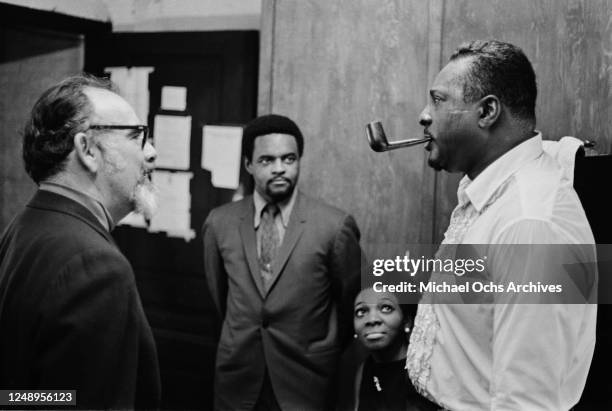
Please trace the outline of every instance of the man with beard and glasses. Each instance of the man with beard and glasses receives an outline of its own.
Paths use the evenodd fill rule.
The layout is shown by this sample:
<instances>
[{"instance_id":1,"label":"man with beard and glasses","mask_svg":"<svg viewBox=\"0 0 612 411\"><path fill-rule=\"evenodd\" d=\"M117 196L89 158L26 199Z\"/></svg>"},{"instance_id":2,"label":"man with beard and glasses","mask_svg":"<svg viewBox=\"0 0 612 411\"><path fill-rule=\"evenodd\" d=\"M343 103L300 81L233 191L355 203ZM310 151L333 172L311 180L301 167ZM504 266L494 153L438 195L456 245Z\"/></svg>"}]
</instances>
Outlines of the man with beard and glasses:
<instances>
[{"instance_id":1,"label":"man with beard and glasses","mask_svg":"<svg viewBox=\"0 0 612 411\"><path fill-rule=\"evenodd\" d=\"M409 375L417 390L444 408L452 410L569 410L580 400L594 351L597 307L593 302L597 287L594 238L580 201L564 166L545 150L542 133L536 130L536 77L531 64L521 49L509 43L491 40L472 42L459 47L436 77L429 92L429 101L419 117L425 134L433 139L426 147L431 167L464 174L457 193L459 203L454 210L437 258L452 258L473 247L479 251L476 255L486 260L486 272L477 278L482 283L507 287L507 293L498 288L494 295L474 293L454 299L443 293L425 292L419 305L408 349L407 364ZM431 283L463 283L471 276L459 271L447 273L435 269L430 278ZM536 285L548 288L554 286L559 293L533 290L511 292L511 285Z\"/></svg>"},{"instance_id":2,"label":"man with beard and glasses","mask_svg":"<svg viewBox=\"0 0 612 411\"><path fill-rule=\"evenodd\" d=\"M240 201L222 206L212 211L203 226L205 272L213 300L223 324L217 353L215 383L215 410L324 410L332 407L334 399L334 377L342 349L351 337L352 302L358 291L362 255L359 243L359 231L353 218L347 213L309 197L296 189L304 143L302 134L296 124L287 117L271 114L258 117L245 126L243 136L243 151L246 170L253 176L255 189L253 194Z\"/></svg>"},{"instance_id":3,"label":"man with beard and glasses","mask_svg":"<svg viewBox=\"0 0 612 411\"><path fill-rule=\"evenodd\" d=\"M39 189L24 209L14 218L0 240L0 389L8 390L76 390L76 407L87 409L111 409L158 408L160 398L160 377L155 343L139 297L132 268L109 234L115 224L134 209L149 217L155 208L155 195L150 179L157 152L147 139L147 127L141 123L131 106L114 91L110 82L89 76L75 76L58 83L43 93L34 106L24 131L23 156L26 170Z\"/></svg>"}]
</instances>

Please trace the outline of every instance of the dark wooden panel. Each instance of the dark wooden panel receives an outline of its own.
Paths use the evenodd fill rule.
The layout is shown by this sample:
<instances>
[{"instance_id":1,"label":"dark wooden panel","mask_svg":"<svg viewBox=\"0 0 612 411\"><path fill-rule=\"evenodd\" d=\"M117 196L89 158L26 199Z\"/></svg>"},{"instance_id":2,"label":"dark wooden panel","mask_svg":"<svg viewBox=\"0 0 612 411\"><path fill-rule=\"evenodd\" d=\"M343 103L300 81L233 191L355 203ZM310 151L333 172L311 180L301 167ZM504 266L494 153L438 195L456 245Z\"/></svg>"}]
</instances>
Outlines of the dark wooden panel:
<instances>
[{"instance_id":1,"label":"dark wooden panel","mask_svg":"<svg viewBox=\"0 0 612 411\"><path fill-rule=\"evenodd\" d=\"M86 71L102 75L104 67L113 66L139 66L156 65L166 62L170 63L175 59L182 61L206 58L215 60L222 66L223 79L219 85L222 89L219 110L219 117L214 121L242 122L255 116L255 112L251 101L244 96L257 95L258 32L252 31L222 32L179 32L157 33L117 33L107 36L91 36L87 38L86 59Z\"/></svg>"},{"instance_id":2,"label":"dark wooden panel","mask_svg":"<svg viewBox=\"0 0 612 411\"><path fill-rule=\"evenodd\" d=\"M83 40L78 34L63 33L52 31L44 31L33 27L23 26L17 21L12 25L0 25L0 102L0 233L5 228L13 217L29 199L35 190L35 186L25 172L21 154L23 126L33 105L43 91L64 77L81 72L83 67Z\"/></svg>"},{"instance_id":3,"label":"dark wooden panel","mask_svg":"<svg viewBox=\"0 0 612 411\"><path fill-rule=\"evenodd\" d=\"M601 186L597 183L601 177L612 173L612 155L599 155L601 156L580 157L576 158L574 184L592 228L595 239L598 244L612 244L612 223L609 202L602 197ZM612 362L612 353L610 349L612 342L612 330L610 326L612 318L612 304L600 304L598 308L597 321L597 337L593 361L583 396L577 410L610 409L612 405L612 399L609 395L612 385L608 377L609 367ZM609 302L609 296L612 289L612 261L606 261L606 256L599 254L599 301Z\"/></svg>"},{"instance_id":4,"label":"dark wooden panel","mask_svg":"<svg viewBox=\"0 0 612 411\"><path fill-rule=\"evenodd\" d=\"M12 4L0 3L0 26L9 26L14 27L18 26L25 27L34 28L38 30L46 30L57 33L81 34L110 32L112 29L110 22L102 22L64 14L60 14L53 11L39 10L25 6L24 7Z\"/></svg>"},{"instance_id":5,"label":"dark wooden panel","mask_svg":"<svg viewBox=\"0 0 612 411\"><path fill-rule=\"evenodd\" d=\"M70 75L77 74L83 70L83 33L99 33L111 30L110 24L7 4L0 4L0 89L3 93L0 97L0 233L5 228L15 214L27 201L35 190L35 186L25 172L21 158L22 130L25 121L33 105L42 92L56 82Z\"/></svg>"}]
</instances>

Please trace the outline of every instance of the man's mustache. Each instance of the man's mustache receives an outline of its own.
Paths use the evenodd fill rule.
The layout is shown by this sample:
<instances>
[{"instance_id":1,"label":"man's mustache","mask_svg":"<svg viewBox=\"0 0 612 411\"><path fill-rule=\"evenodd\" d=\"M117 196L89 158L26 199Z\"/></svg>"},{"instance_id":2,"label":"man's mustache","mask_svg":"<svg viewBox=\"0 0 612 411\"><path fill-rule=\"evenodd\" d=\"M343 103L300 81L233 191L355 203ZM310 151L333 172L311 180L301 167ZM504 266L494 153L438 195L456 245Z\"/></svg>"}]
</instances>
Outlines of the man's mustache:
<instances>
[{"instance_id":1,"label":"man's mustache","mask_svg":"<svg viewBox=\"0 0 612 411\"><path fill-rule=\"evenodd\" d=\"M268 180L267 184L271 184L278 181L283 181L288 183L291 184L291 180L287 178L283 177L278 177Z\"/></svg>"}]
</instances>

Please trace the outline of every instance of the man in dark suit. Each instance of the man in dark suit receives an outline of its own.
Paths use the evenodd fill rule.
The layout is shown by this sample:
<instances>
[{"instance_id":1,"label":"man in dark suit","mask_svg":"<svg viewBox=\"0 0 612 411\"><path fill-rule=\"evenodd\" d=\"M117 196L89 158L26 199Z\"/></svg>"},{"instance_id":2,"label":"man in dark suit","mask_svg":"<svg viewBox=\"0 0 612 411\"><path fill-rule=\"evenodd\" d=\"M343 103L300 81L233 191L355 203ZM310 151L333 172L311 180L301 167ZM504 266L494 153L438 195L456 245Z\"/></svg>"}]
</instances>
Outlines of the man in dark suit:
<instances>
[{"instance_id":1,"label":"man in dark suit","mask_svg":"<svg viewBox=\"0 0 612 411\"><path fill-rule=\"evenodd\" d=\"M77 76L65 80L47 90L35 104L24 132L23 155L26 170L39 187L31 201L9 226L0 240L0 388L12 390L76 390L76 407L90 409L112 409L158 408L160 396L160 381L155 343L141 304L130 264L117 248L109 232L117 222L135 208L149 215L154 207L154 195L149 176L154 167L155 149L147 141L146 130L128 103L113 91L109 82L91 77Z\"/></svg>"},{"instance_id":2,"label":"man in dark suit","mask_svg":"<svg viewBox=\"0 0 612 411\"><path fill-rule=\"evenodd\" d=\"M352 301L358 290L362 255L359 243L359 231L353 218L344 212L305 195L295 189L299 174L299 164L303 149L303 136L295 123L286 117L275 115L265 115L254 120L245 127L243 135L243 149L246 169L254 177L255 193L240 201L222 206L211 212L203 227L205 271L213 299L223 321L217 355L215 383L215 408L222 410L323 410L332 407L334 379L340 353L351 333L352 315Z\"/></svg>"}]
</instances>

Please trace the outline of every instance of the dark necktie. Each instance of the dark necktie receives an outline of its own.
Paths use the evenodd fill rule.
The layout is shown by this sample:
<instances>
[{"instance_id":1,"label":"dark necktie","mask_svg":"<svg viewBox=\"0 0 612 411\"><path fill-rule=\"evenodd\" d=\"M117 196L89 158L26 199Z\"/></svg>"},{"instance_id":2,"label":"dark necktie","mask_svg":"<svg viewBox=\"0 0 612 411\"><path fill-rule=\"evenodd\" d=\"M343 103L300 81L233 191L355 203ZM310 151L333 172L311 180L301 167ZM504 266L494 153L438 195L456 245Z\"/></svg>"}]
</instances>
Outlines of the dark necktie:
<instances>
[{"instance_id":1,"label":"dark necktie","mask_svg":"<svg viewBox=\"0 0 612 411\"><path fill-rule=\"evenodd\" d=\"M280 237L275 222L275 216L279 213L279 209L277 205L269 202L262 211L260 226L261 233L260 242L260 264L261 274L265 284L267 287L272 278L272 265L277 253L280 241Z\"/></svg>"}]
</instances>

